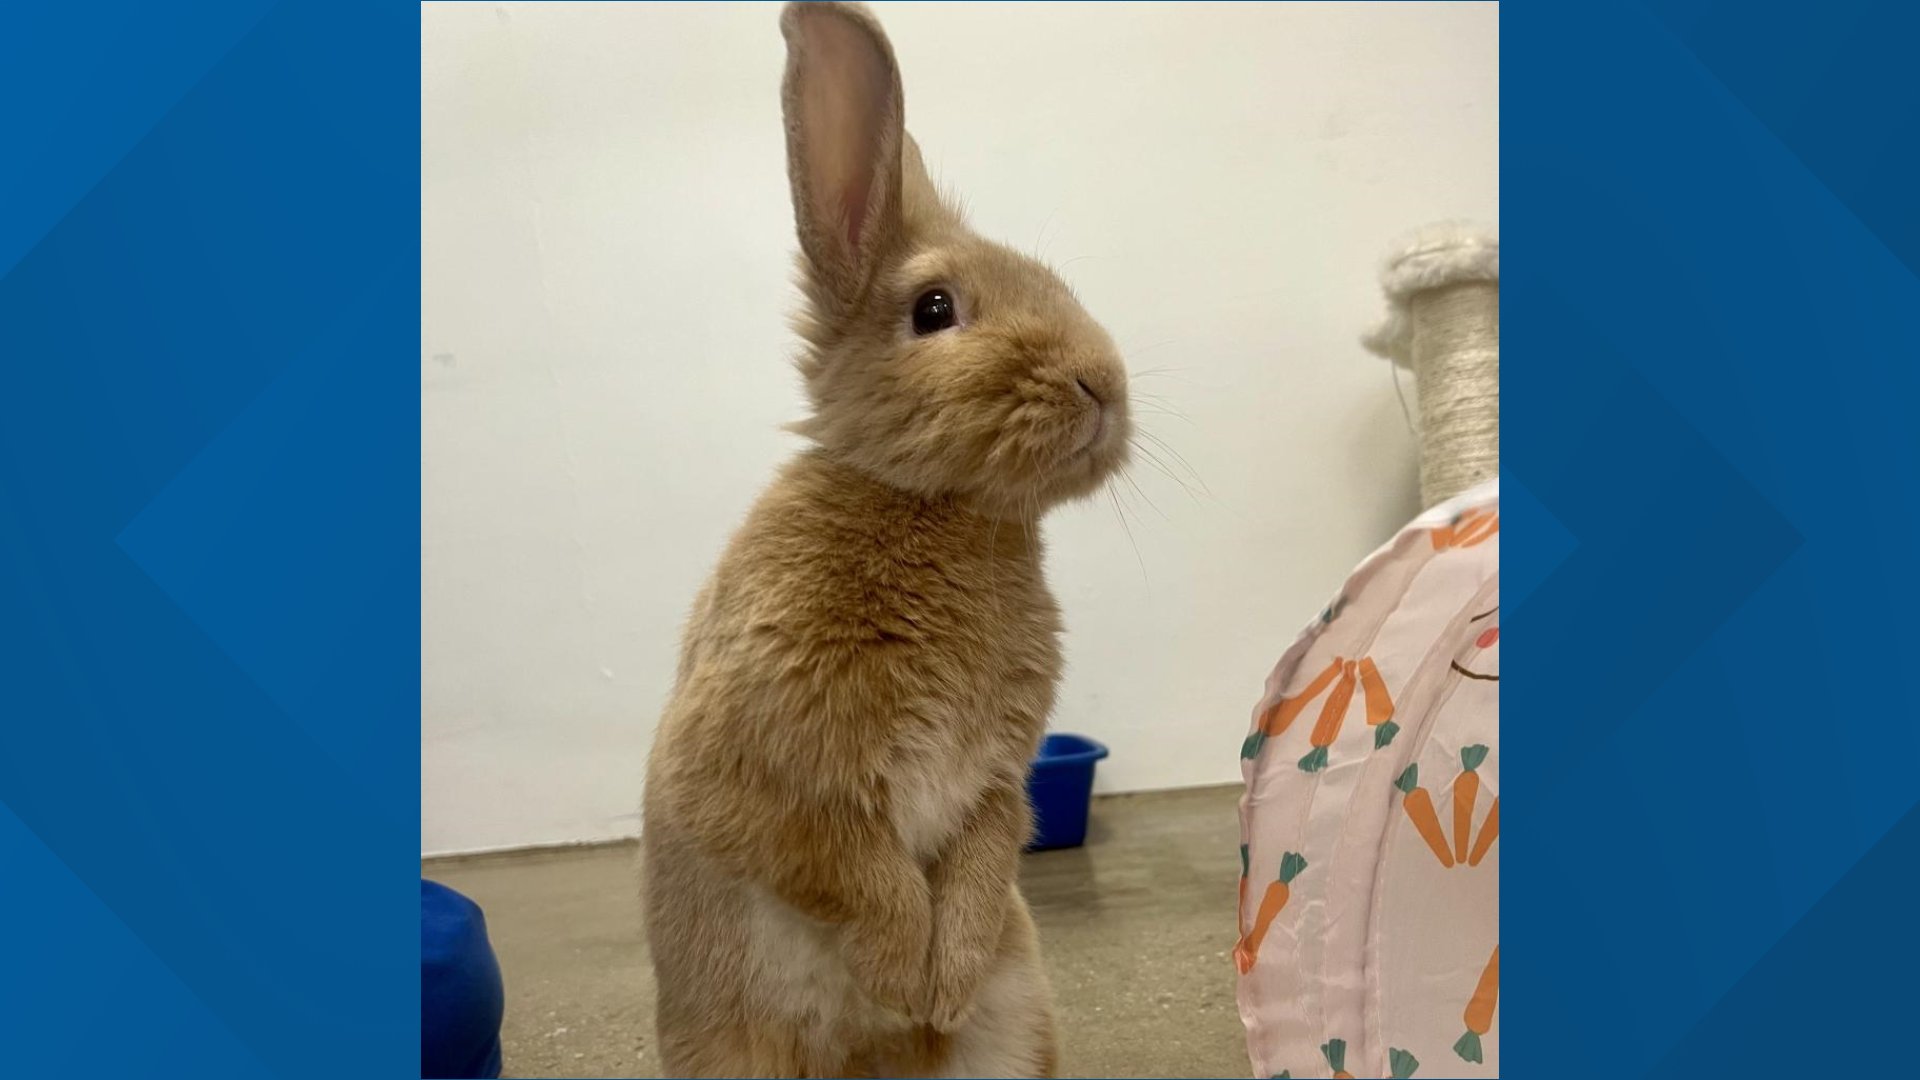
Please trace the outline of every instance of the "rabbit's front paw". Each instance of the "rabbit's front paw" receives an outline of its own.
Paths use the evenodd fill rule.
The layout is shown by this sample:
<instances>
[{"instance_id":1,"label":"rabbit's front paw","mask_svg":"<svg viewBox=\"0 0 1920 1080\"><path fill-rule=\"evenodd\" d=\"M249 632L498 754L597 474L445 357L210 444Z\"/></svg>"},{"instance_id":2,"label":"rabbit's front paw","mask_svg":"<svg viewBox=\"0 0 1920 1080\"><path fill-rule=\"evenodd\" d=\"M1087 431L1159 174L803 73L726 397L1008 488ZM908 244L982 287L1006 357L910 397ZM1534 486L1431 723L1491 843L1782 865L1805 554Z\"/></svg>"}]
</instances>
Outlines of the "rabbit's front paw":
<instances>
[{"instance_id":1,"label":"rabbit's front paw","mask_svg":"<svg viewBox=\"0 0 1920 1080\"><path fill-rule=\"evenodd\" d=\"M950 941L936 945L931 974L931 987L928 1022L939 1031L950 1032L962 1026L971 1014L978 993L991 970L995 956L992 948L968 947Z\"/></svg>"},{"instance_id":2,"label":"rabbit's front paw","mask_svg":"<svg viewBox=\"0 0 1920 1080\"><path fill-rule=\"evenodd\" d=\"M912 927L888 926L864 926L857 924L848 928L843 948L848 967L861 989L879 1005L899 1013L916 1023L927 1021L928 1007L927 936L923 933L916 935Z\"/></svg>"}]
</instances>

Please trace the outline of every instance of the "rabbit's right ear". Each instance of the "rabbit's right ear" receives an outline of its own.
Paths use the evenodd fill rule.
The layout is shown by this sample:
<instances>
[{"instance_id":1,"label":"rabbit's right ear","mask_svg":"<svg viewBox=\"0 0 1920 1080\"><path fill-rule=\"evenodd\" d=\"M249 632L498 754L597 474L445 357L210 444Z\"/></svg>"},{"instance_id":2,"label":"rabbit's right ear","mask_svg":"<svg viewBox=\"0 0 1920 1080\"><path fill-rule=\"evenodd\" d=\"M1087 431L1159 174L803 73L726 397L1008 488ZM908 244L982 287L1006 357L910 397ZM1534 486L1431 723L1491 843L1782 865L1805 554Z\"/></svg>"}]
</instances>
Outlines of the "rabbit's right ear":
<instances>
[{"instance_id":1,"label":"rabbit's right ear","mask_svg":"<svg viewBox=\"0 0 1920 1080\"><path fill-rule=\"evenodd\" d=\"M789 56L782 90L790 181L799 242L815 278L836 301L848 307L864 292L883 256L900 240L902 214L903 93L891 46L877 22L861 5L806 0L787 4L780 21Z\"/></svg>"}]
</instances>

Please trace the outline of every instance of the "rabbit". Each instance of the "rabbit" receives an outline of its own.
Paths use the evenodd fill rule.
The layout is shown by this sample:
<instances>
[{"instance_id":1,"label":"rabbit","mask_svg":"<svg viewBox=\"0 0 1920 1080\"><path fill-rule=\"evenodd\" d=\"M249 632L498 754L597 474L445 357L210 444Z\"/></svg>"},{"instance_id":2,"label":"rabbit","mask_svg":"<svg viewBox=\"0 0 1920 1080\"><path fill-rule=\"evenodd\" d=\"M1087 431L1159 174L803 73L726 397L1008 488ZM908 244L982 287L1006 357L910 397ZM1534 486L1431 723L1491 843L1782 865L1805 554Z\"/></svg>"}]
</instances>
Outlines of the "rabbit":
<instances>
[{"instance_id":1,"label":"rabbit","mask_svg":"<svg viewBox=\"0 0 1920 1080\"><path fill-rule=\"evenodd\" d=\"M1050 1077L1057 1071L1055 1019L1033 919L1017 885L1018 860L1033 827L1023 779L1049 719L1062 669L1060 612L1044 578L1038 518L1051 507L1093 493L1128 462L1131 430L1127 375L1115 344L1050 269L973 233L933 184L904 125L903 87L892 47L877 20L858 3L790 2L779 18L788 53L782 93L803 310L796 322L810 416L793 427L808 442L752 507L695 603L648 767L644 796L643 896L658 993L655 1028L666 1075L680 1077Z\"/></svg>"}]
</instances>

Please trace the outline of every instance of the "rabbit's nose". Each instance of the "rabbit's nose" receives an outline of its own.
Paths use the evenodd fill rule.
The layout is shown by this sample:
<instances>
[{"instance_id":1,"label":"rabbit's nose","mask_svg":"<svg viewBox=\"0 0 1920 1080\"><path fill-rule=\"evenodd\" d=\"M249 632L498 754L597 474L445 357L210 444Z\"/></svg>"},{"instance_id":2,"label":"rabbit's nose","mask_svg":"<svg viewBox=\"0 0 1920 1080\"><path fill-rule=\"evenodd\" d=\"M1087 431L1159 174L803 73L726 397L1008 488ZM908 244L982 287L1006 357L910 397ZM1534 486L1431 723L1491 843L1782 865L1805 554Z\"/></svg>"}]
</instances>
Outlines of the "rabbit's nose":
<instances>
[{"instance_id":1,"label":"rabbit's nose","mask_svg":"<svg viewBox=\"0 0 1920 1080\"><path fill-rule=\"evenodd\" d=\"M1084 397L1097 405L1104 405L1102 398L1092 389L1084 378L1077 378L1076 383L1079 393Z\"/></svg>"}]
</instances>

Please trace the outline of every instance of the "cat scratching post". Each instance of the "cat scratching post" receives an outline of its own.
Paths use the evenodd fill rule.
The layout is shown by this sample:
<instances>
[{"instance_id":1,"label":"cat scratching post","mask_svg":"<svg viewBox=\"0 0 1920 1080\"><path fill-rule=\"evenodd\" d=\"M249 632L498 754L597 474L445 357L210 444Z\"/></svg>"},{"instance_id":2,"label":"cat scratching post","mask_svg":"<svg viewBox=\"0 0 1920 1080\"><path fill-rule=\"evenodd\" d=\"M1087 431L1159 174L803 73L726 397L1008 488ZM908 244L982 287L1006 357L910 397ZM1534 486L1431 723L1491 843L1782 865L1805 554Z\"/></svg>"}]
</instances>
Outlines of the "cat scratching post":
<instances>
[{"instance_id":1,"label":"cat scratching post","mask_svg":"<svg viewBox=\"0 0 1920 1080\"><path fill-rule=\"evenodd\" d=\"M1431 507L1499 473L1499 244L1494 233L1464 225L1446 224L1422 229L1394 248L1383 264L1381 279L1390 309L1382 324L1362 339L1367 349L1412 371L1416 381L1419 410L1420 468L1423 507Z\"/></svg>"}]
</instances>

